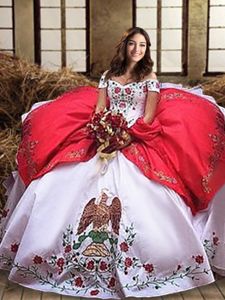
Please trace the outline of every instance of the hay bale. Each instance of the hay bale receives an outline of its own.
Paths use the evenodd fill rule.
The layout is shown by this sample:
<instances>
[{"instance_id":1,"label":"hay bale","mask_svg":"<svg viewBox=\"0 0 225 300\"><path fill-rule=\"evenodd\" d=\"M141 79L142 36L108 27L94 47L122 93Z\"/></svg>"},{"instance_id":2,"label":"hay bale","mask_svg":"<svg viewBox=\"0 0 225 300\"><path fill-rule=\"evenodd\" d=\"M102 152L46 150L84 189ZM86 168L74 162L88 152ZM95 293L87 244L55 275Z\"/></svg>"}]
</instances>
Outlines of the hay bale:
<instances>
[{"instance_id":1,"label":"hay bale","mask_svg":"<svg viewBox=\"0 0 225 300\"><path fill-rule=\"evenodd\" d=\"M54 99L66 91L68 91L78 86L96 86L96 82L90 80L83 75L76 73L68 68L64 68L58 71L51 72L41 68L36 65L6 54L0 53L0 118L1 122L0 127L5 128L9 127L20 128L20 117L22 113L29 111L29 110L33 103L45 100Z\"/></svg>"},{"instance_id":2,"label":"hay bale","mask_svg":"<svg viewBox=\"0 0 225 300\"><path fill-rule=\"evenodd\" d=\"M18 145L20 140L20 135L15 131L17 130L10 128L6 128L8 129L2 130L0 132L0 209L2 209L5 203L5 190L3 186L4 181L12 171L16 169L16 163L15 158L17 150Z\"/></svg>"},{"instance_id":3,"label":"hay bale","mask_svg":"<svg viewBox=\"0 0 225 300\"><path fill-rule=\"evenodd\" d=\"M204 93L213 97L214 97L218 104L224 107L225 107L225 75L222 76L208 81L202 84L202 86Z\"/></svg>"}]
</instances>

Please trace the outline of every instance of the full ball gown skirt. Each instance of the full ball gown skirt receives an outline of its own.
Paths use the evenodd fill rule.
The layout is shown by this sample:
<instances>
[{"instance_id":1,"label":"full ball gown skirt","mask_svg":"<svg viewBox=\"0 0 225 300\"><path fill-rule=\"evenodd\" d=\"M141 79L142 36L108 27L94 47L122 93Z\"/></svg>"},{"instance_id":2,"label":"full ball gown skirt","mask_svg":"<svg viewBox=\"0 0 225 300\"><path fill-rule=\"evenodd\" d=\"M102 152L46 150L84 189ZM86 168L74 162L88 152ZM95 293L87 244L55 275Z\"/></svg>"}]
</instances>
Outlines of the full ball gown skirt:
<instances>
[{"instance_id":1,"label":"full ball gown skirt","mask_svg":"<svg viewBox=\"0 0 225 300\"><path fill-rule=\"evenodd\" d=\"M221 184L206 209L193 211L193 207L174 189L159 180L151 180L138 165L135 159L128 159L126 152L118 151L115 157L106 163L100 159L87 139L83 144L91 151L84 157L80 157L77 151L72 161L62 160L47 171L39 170L39 174L25 186L18 172L13 172L7 183L8 200L2 215L1 224L0 267L9 271L9 279L27 287L48 292L53 292L72 296L122 299L126 297L152 297L182 291L214 282L213 271L225 275L225 236L224 232L225 186ZM189 93L190 100L195 98L194 94ZM37 107L33 112L38 111Z\"/></svg>"}]
</instances>

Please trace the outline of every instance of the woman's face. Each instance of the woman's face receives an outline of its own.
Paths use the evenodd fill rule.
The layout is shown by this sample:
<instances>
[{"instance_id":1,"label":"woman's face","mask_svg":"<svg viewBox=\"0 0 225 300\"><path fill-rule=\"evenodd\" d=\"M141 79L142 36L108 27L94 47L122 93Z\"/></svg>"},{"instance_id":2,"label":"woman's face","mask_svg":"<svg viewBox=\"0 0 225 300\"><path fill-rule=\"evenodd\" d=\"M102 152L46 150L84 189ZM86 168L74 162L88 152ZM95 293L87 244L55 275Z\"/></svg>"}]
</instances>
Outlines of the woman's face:
<instances>
[{"instance_id":1,"label":"woman's face","mask_svg":"<svg viewBox=\"0 0 225 300\"><path fill-rule=\"evenodd\" d=\"M141 60L144 56L146 51L147 45L147 43L145 37L141 34L138 33L129 38L129 39L127 43L127 47L126 51L127 59L128 63L136 63Z\"/></svg>"}]
</instances>

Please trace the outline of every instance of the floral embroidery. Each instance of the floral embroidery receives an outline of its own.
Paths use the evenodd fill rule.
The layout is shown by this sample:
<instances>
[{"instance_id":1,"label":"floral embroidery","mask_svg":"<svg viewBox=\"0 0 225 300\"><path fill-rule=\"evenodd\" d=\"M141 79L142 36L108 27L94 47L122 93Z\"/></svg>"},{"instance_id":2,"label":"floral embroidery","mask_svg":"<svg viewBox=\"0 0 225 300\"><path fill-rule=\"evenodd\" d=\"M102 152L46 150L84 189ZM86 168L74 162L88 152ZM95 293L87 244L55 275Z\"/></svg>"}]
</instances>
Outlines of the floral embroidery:
<instances>
[{"instance_id":1,"label":"floral embroidery","mask_svg":"<svg viewBox=\"0 0 225 300\"><path fill-rule=\"evenodd\" d=\"M146 174L150 172L159 178L159 180L168 182L173 184L177 184L177 180L174 178L164 174L164 172L162 171L153 170L151 167L150 163L141 155L138 149L134 143L132 143L128 148L131 153L131 154L136 156L138 160L141 165L141 168L144 172Z\"/></svg>"},{"instance_id":2,"label":"floral embroidery","mask_svg":"<svg viewBox=\"0 0 225 300\"><path fill-rule=\"evenodd\" d=\"M188 96L183 92L182 93L175 91L173 91L169 93L164 94L166 93L161 94L161 100L169 101L172 100L178 100L176 99L183 100L189 100L187 101L192 102L192 98Z\"/></svg>"},{"instance_id":3,"label":"floral embroidery","mask_svg":"<svg viewBox=\"0 0 225 300\"><path fill-rule=\"evenodd\" d=\"M120 228L121 210L121 203L118 197L113 197L105 188L98 198L93 198L87 202L79 221L77 228L69 225L62 235L62 252L57 254L53 250L51 255L47 257L36 254L31 258L31 264L27 266L20 265L10 257L5 255L0 255L0 260L3 265L14 268L18 274L27 279L30 277L36 280L41 284L51 286L53 289L73 291L76 295L95 296L102 293L107 293L112 296L124 289L130 290L131 289L139 290L144 289L159 289L167 285L179 286L180 282L187 277L193 280L199 280L201 276L207 276L211 271L204 267L204 258L201 253L191 256L188 265L177 264L167 276L157 277L157 266L150 260L144 263L133 252L133 247L137 234L133 223L123 229ZM123 273L128 280L122 286L118 277L118 272ZM19 244L15 243L11 245L11 252L17 252ZM213 240L214 246L220 242L214 233ZM59 279L59 275L63 276L63 281ZM119 240L119 231L122 238Z\"/></svg>"},{"instance_id":4,"label":"floral embroidery","mask_svg":"<svg viewBox=\"0 0 225 300\"><path fill-rule=\"evenodd\" d=\"M83 148L78 150L68 152L65 156L71 158L71 159L74 158L80 158L86 154L86 149Z\"/></svg>"},{"instance_id":5,"label":"floral embroidery","mask_svg":"<svg viewBox=\"0 0 225 300\"><path fill-rule=\"evenodd\" d=\"M178 181L174 178L170 178L172 177L167 176L161 171L153 171L156 176L159 177L160 180L169 182L173 184L176 184L177 182Z\"/></svg>"},{"instance_id":6,"label":"floral embroidery","mask_svg":"<svg viewBox=\"0 0 225 300\"><path fill-rule=\"evenodd\" d=\"M117 95L121 90L121 88L117 87L115 87L114 91Z\"/></svg>"},{"instance_id":7,"label":"floral embroidery","mask_svg":"<svg viewBox=\"0 0 225 300\"><path fill-rule=\"evenodd\" d=\"M26 278L30 276L34 278L44 285L47 284L60 291L69 290L75 291L78 294L94 296L101 292L107 292L112 295L120 291L120 289L131 289L135 287L140 290L146 288L152 287L154 289L158 289L168 284L176 286L179 286L179 281L189 277L193 280L199 280L199 276L210 274L211 271L200 266L204 264L204 257L199 254L191 256L190 265L186 266L179 264L175 267L171 274L165 277L158 278L155 272L156 268L151 262L142 264L139 258L129 254L129 251L135 241L136 234L132 223L130 226L125 228L125 238L119 243L120 249L116 247L119 240L112 235L108 238L109 243L111 242L112 248L108 257L89 257L85 255L80 251L85 240L83 234L74 239L74 232L71 224L63 234L63 239L62 244L64 249L63 256L52 255L48 260L38 255L33 256L33 265L25 267L13 262L10 257L0 256L0 260L6 265L12 265L22 276ZM124 286L119 286L116 270L120 270L126 275L136 274ZM58 274L64 274L65 280L62 284L54 277ZM44 264L42 271L38 266Z\"/></svg>"},{"instance_id":8,"label":"floral embroidery","mask_svg":"<svg viewBox=\"0 0 225 300\"><path fill-rule=\"evenodd\" d=\"M105 75L102 75L99 82L98 88L106 88L107 86L107 81L105 81Z\"/></svg>"},{"instance_id":9,"label":"floral embroidery","mask_svg":"<svg viewBox=\"0 0 225 300\"><path fill-rule=\"evenodd\" d=\"M194 257L193 255L194 260L195 258L196 263L201 264L204 262L204 259L202 255L198 255Z\"/></svg>"},{"instance_id":10,"label":"floral embroidery","mask_svg":"<svg viewBox=\"0 0 225 300\"><path fill-rule=\"evenodd\" d=\"M116 81L110 79L105 82L105 75L103 75L100 80L99 84L99 88L104 88L108 87L107 91L110 99L111 99L110 104L110 110L122 113L127 120L129 126L133 125L137 118L143 115L147 93L149 91L159 92L160 85L157 80L146 80L138 82L133 82L123 85ZM137 111L136 112L134 117L133 111Z\"/></svg>"},{"instance_id":11,"label":"floral embroidery","mask_svg":"<svg viewBox=\"0 0 225 300\"><path fill-rule=\"evenodd\" d=\"M15 253L17 252L19 247L19 243L13 243L15 244L11 244L11 251Z\"/></svg>"},{"instance_id":12,"label":"floral embroidery","mask_svg":"<svg viewBox=\"0 0 225 300\"><path fill-rule=\"evenodd\" d=\"M35 154L36 147L38 143L38 141L36 140L32 140L32 133L31 135L32 129L32 117L28 115L24 122L23 127L22 137L22 141L18 150L17 156L19 157L20 156L25 158L27 163L28 168L27 169L29 178L33 178L33 177L37 172L36 168L36 164L33 158Z\"/></svg>"},{"instance_id":13,"label":"floral embroidery","mask_svg":"<svg viewBox=\"0 0 225 300\"><path fill-rule=\"evenodd\" d=\"M220 243L219 237L217 236L215 232L213 232L211 238L209 239L205 239L203 245L207 254L207 255L210 259L214 259L216 252L216 250L218 246Z\"/></svg>"},{"instance_id":14,"label":"floral embroidery","mask_svg":"<svg viewBox=\"0 0 225 300\"><path fill-rule=\"evenodd\" d=\"M47 260L37 255L33 259L33 265L26 267L13 262L11 258L4 256L0 256L0 260L6 265L11 265L24 277L32 277L39 281L43 285L47 284L60 291L67 290L71 290L79 294L89 295L93 296L99 294L101 291L110 293L112 295L120 291L120 289L130 289L135 287L140 290L146 288L152 287L154 289L158 289L168 284L179 286L179 281L189 277L193 280L199 280L199 276L209 274L211 271L200 266L204 264L204 257L199 254L191 256L190 265L186 266L179 264L173 270L169 276L158 278L155 272L155 266L151 263L141 264L138 257L127 256L127 253L134 243L136 234L134 231L133 223L125 229L126 235L124 241L119 244L128 246L122 249L127 251L118 251L114 248L110 258L106 258L86 257L79 252L75 245L75 250L72 246L77 244L76 240L73 240L73 231L72 226L69 226L63 236L63 245L65 250L67 246L71 246L72 251L69 253L64 251L64 257L53 255ZM124 285L120 287L117 280L117 274L116 269L121 271L127 276L131 272L137 274ZM58 283L55 275L64 273L70 276L65 279L64 283ZM38 265L45 265L43 270L39 269Z\"/></svg>"},{"instance_id":15,"label":"floral embroidery","mask_svg":"<svg viewBox=\"0 0 225 300\"><path fill-rule=\"evenodd\" d=\"M147 83L147 87L148 91L160 92L160 83L156 80L148 80L146 81Z\"/></svg>"},{"instance_id":16,"label":"floral embroidery","mask_svg":"<svg viewBox=\"0 0 225 300\"><path fill-rule=\"evenodd\" d=\"M42 264L43 262L43 260L41 256L36 255L33 259L34 264Z\"/></svg>"},{"instance_id":17,"label":"floral embroidery","mask_svg":"<svg viewBox=\"0 0 225 300\"><path fill-rule=\"evenodd\" d=\"M219 112L218 111L216 118L216 127L215 129L216 133L212 134L210 132L209 136L212 142L212 154L209 158L209 170L207 174L208 175L203 176L202 181L203 189L205 193L210 193L211 191L209 184L211 178L217 165L217 162L221 159L225 152L225 134L224 119L223 115Z\"/></svg>"}]
</instances>

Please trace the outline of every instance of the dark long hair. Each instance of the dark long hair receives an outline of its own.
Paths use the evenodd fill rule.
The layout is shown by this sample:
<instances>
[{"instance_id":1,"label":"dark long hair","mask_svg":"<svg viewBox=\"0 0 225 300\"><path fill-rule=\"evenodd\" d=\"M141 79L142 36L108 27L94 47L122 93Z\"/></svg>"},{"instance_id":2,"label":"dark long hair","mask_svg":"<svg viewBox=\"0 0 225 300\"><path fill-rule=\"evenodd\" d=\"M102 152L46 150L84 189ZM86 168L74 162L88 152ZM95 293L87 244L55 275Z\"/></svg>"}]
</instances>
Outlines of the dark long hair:
<instances>
[{"instance_id":1,"label":"dark long hair","mask_svg":"<svg viewBox=\"0 0 225 300\"><path fill-rule=\"evenodd\" d=\"M146 41L146 51L144 56L135 66L132 72L132 76L133 76L135 80L139 81L152 72L153 62L151 58L150 50L151 42L150 44L150 39L148 33L143 29L139 27L134 27L129 29L123 34L123 35L119 43L116 47L117 50L115 55L112 60L110 66L110 68L106 75L106 80L114 76L119 76L123 75L126 71L127 67L127 56L126 52L127 46L128 41L136 34L140 34L143 35Z\"/></svg>"}]
</instances>

